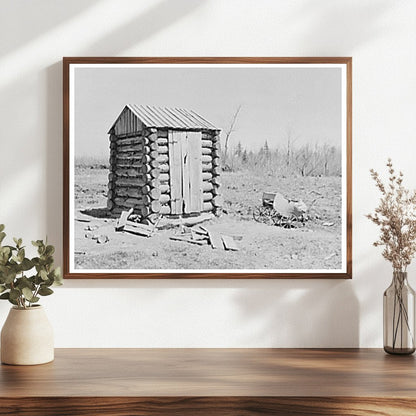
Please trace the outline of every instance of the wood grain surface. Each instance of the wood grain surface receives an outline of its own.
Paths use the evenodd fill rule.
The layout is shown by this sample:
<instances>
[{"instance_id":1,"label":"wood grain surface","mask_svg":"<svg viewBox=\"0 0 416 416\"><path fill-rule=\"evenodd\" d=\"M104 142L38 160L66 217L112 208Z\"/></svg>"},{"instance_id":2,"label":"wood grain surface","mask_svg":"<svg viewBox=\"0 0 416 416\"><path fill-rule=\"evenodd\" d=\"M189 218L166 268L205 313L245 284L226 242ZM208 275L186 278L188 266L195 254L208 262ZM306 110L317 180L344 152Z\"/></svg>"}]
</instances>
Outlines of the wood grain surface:
<instances>
[{"instance_id":1,"label":"wood grain surface","mask_svg":"<svg viewBox=\"0 0 416 416\"><path fill-rule=\"evenodd\" d=\"M55 362L39 366L0 366L0 414L41 415L242 415L412 415L416 415L416 364L413 356L390 356L377 349L131 349L57 349Z\"/></svg>"}]
</instances>

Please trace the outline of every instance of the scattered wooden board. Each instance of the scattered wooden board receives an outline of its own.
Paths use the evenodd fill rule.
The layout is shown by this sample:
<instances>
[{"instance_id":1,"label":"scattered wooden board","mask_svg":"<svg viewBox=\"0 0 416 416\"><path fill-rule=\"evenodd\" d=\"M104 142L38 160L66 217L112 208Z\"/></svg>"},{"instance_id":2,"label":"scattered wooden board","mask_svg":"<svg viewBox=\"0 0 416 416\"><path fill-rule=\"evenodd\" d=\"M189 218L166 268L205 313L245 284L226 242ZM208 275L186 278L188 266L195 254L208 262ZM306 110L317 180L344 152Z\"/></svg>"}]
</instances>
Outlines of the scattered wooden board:
<instances>
[{"instance_id":1,"label":"scattered wooden board","mask_svg":"<svg viewBox=\"0 0 416 416\"><path fill-rule=\"evenodd\" d=\"M132 234L133 234L146 237L150 237L152 233L151 231L138 227L136 227L126 224L123 230Z\"/></svg>"},{"instance_id":2,"label":"scattered wooden board","mask_svg":"<svg viewBox=\"0 0 416 416\"><path fill-rule=\"evenodd\" d=\"M138 228L146 231L151 232L153 231L154 227L153 225L149 225L141 223L137 223L132 221L127 220L125 224L131 227Z\"/></svg>"},{"instance_id":3,"label":"scattered wooden board","mask_svg":"<svg viewBox=\"0 0 416 416\"><path fill-rule=\"evenodd\" d=\"M201 245L205 245L208 243L207 240L194 240L191 238L183 236L171 236L170 239L176 241L180 241L189 243L194 244Z\"/></svg>"},{"instance_id":4,"label":"scattered wooden board","mask_svg":"<svg viewBox=\"0 0 416 416\"><path fill-rule=\"evenodd\" d=\"M137 223L130 221L127 220L123 230L138 235L142 236L149 237L153 234L154 230L154 226L144 225L146 224Z\"/></svg>"},{"instance_id":5,"label":"scattered wooden board","mask_svg":"<svg viewBox=\"0 0 416 416\"><path fill-rule=\"evenodd\" d=\"M169 218L163 217L160 221L157 228L160 229L167 229L176 227L181 225L186 226L193 226L201 223L216 218L212 213L204 213L197 216L193 216L178 218Z\"/></svg>"},{"instance_id":6,"label":"scattered wooden board","mask_svg":"<svg viewBox=\"0 0 416 416\"><path fill-rule=\"evenodd\" d=\"M87 223L91 222L91 219L85 218L75 218L76 221L81 222Z\"/></svg>"},{"instance_id":7,"label":"scattered wooden board","mask_svg":"<svg viewBox=\"0 0 416 416\"><path fill-rule=\"evenodd\" d=\"M204 227L198 226L193 228L192 227L192 231L196 233L204 236L208 236L208 233Z\"/></svg>"},{"instance_id":8,"label":"scattered wooden board","mask_svg":"<svg viewBox=\"0 0 416 416\"><path fill-rule=\"evenodd\" d=\"M191 236L193 240L204 240L208 239L208 236L204 233L199 233L195 230L191 229Z\"/></svg>"},{"instance_id":9,"label":"scattered wooden board","mask_svg":"<svg viewBox=\"0 0 416 416\"><path fill-rule=\"evenodd\" d=\"M116 231L123 231L125 226L127 222L128 217L133 213L133 208L132 208L128 211L122 211L122 212L118 220L117 221L115 228Z\"/></svg>"},{"instance_id":10,"label":"scattered wooden board","mask_svg":"<svg viewBox=\"0 0 416 416\"><path fill-rule=\"evenodd\" d=\"M231 236L225 235L221 235L222 241L226 250L238 251L239 249L236 242L235 241Z\"/></svg>"},{"instance_id":11,"label":"scattered wooden board","mask_svg":"<svg viewBox=\"0 0 416 416\"><path fill-rule=\"evenodd\" d=\"M203 229L207 231L209 237L210 243L213 249L224 249L224 247L222 239L220 234L208 228L204 227Z\"/></svg>"}]
</instances>

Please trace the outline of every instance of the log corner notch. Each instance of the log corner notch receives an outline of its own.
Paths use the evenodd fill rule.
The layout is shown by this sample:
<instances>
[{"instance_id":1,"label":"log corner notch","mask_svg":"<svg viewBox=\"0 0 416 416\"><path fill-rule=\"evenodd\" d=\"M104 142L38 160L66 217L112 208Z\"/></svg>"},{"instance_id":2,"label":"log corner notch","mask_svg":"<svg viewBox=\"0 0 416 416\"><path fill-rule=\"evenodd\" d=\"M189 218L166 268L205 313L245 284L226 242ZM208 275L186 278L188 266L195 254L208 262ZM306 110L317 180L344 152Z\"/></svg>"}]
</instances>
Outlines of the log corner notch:
<instances>
[{"instance_id":1,"label":"log corner notch","mask_svg":"<svg viewBox=\"0 0 416 416\"><path fill-rule=\"evenodd\" d=\"M110 170L108 180L108 209L114 214L119 215L121 211L133 208L135 214L140 215L142 221L154 223L162 215L182 215L209 212L219 215L222 207L222 200L219 194L220 184L220 143L219 138L220 130L193 111L183 109L130 105L126 105L110 130ZM178 146L178 138L184 142ZM195 205L195 199L199 199L199 203ZM197 165L195 159L199 160Z\"/></svg>"},{"instance_id":2,"label":"log corner notch","mask_svg":"<svg viewBox=\"0 0 416 416\"><path fill-rule=\"evenodd\" d=\"M220 216L222 212L223 205L223 201L220 190L220 184L221 186L220 177L221 170L220 157L220 130L215 130L212 134L212 178L213 190L212 192L214 197L212 202L213 206L213 212L216 216Z\"/></svg>"}]
</instances>

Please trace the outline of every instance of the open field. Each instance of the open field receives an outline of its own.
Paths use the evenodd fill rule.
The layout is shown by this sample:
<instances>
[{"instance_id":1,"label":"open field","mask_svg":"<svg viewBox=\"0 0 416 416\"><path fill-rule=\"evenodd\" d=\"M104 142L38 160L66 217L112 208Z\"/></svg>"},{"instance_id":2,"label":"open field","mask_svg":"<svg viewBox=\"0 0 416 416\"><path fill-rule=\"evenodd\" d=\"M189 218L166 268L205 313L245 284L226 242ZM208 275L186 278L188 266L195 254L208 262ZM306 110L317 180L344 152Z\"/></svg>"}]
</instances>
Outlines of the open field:
<instances>
[{"instance_id":1,"label":"open field","mask_svg":"<svg viewBox=\"0 0 416 416\"><path fill-rule=\"evenodd\" d=\"M150 238L141 237L131 234L114 231L115 219L111 219L106 211L107 169L101 166L77 166L75 173L75 268L80 269L186 269L256 269L260 270L281 269L335 269L341 267L341 177L295 177L281 178L271 175L262 178L247 171L221 173L224 202L224 215L207 222L212 229L222 233L242 236L242 240L237 242L241 250L235 252L213 249L209 246L198 246L183 242L169 240L176 230L160 230ZM252 213L255 206L260 204L263 191L276 191L291 199L302 199L307 205L312 207L313 220L307 222L304 227L288 229L258 223L253 220ZM88 225L97 226L95 234L108 236L109 242L101 244L90 238L85 237ZM76 219L84 219L90 222L81 222Z\"/></svg>"}]
</instances>

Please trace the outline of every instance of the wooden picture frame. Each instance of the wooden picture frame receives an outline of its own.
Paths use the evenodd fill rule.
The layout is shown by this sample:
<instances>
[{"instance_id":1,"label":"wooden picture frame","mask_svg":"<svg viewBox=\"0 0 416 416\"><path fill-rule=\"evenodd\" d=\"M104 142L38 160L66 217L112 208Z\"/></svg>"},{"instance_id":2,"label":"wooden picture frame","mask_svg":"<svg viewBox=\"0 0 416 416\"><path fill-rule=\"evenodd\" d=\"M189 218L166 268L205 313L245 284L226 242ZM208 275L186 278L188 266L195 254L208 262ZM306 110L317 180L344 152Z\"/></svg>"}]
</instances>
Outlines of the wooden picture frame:
<instances>
[{"instance_id":1,"label":"wooden picture frame","mask_svg":"<svg viewBox=\"0 0 416 416\"><path fill-rule=\"evenodd\" d=\"M343 57L65 57L63 61L63 278L102 279L133 278L159 279L196 278L211 279L352 278L352 57ZM207 225L192 226L193 221L198 222L204 215L210 218ZM155 236L152 232L160 228L160 220L166 229ZM104 158L104 144L109 151Z\"/></svg>"}]
</instances>

